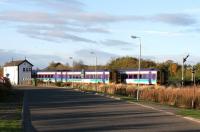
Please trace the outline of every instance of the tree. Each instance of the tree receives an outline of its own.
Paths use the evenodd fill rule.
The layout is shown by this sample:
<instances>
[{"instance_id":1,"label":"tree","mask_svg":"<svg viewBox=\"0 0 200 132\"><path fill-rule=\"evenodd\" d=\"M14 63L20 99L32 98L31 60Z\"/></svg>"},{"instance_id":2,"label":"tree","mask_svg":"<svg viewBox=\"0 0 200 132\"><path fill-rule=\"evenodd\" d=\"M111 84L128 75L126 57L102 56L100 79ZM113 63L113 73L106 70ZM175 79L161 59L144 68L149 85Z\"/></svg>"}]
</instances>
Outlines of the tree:
<instances>
[{"instance_id":1,"label":"tree","mask_svg":"<svg viewBox=\"0 0 200 132\"><path fill-rule=\"evenodd\" d=\"M124 69L137 68L138 66L138 59L132 57L126 56L128 57L121 57L111 60L107 65L109 70L110 69Z\"/></svg>"},{"instance_id":2,"label":"tree","mask_svg":"<svg viewBox=\"0 0 200 132\"><path fill-rule=\"evenodd\" d=\"M129 69L138 68L138 59L133 57L125 56L127 57L121 57L111 60L112 61L107 64L107 65L109 69ZM156 63L150 60L146 60L142 59L141 62L141 68L156 68Z\"/></svg>"},{"instance_id":3,"label":"tree","mask_svg":"<svg viewBox=\"0 0 200 132\"><path fill-rule=\"evenodd\" d=\"M156 63L154 61L148 60L142 60L141 63L141 67L144 68L156 68Z\"/></svg>"},{"instance_id":4,"label":"tree","mask_svg":"<svg viewBox=\"0 0 200 132\"><path fill-rule=\"evenodd\" d=\"M44 69L47 70L69 70L69 66L67 66L59 62L51 62L47 68Z\"/></svg>"},{"instance_id":5,"label":"tree","mask_svg":"<svg viewBox=\"0 0 200 132\"><path fill-rule=\"evenodd\" d=\"M4 67L0 66L0 77L3 77L3 68Z\"/></svg>"},{"instance_id":6,"label":"tree","mask_svg":"<svg viewBox=\"0 0 200 132\"><path fill-rule=\"evenodd\" d=\"M73 66L74 70L78 70L87 69L87 65L84 64L82 60L78 60L80 61L75 61L73 62Z\"/></svg>"}]
</instances>

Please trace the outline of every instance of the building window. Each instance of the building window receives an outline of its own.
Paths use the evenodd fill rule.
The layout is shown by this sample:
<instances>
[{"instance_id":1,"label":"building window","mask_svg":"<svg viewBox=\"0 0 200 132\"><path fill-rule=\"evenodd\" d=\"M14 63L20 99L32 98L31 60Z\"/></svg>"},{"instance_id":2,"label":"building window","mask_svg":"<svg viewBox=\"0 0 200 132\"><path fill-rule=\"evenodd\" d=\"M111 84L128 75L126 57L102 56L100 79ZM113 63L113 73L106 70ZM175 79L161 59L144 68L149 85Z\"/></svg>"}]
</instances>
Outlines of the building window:
<instances>
[{"instance_id":1,"label":"building window","mask_svg":"<svg viewBox=\"0 0 200 132\"><path fill-rule=\"evenodd\" d=\"M24 73L25 72L25 68L23 68Z\"/></svg>"},{"instance_id":2,"label":"building window","mask_svg":"<svg viewBox=\"0 0 200 132\"><path fill-rule=\"evenodd\" d=\"M29 68L29 71L31 71L31 68Z\"/></svg>"}]
</instances>

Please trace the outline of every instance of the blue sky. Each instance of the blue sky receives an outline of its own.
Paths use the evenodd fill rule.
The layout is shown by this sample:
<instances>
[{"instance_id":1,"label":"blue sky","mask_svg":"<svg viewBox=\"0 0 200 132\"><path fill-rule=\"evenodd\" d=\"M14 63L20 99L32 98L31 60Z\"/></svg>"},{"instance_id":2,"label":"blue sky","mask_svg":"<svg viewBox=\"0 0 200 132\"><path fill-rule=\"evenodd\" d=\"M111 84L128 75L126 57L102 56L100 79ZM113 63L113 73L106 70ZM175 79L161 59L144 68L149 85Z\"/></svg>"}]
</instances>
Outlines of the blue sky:
<instances>
[{"instance_id":1,"label":"blue sky","mask_svg":"<svg viewBox=\"0 0 200 132\"><path fill-rule=\"evenodd\" d=\"M138 57L139 45L139 40L135 39L131 39L130 35L135 35L141 37L142 43L142 58L151 59L157 62L161 62L170 59L180 63L182 58L188 54L190 54L190 58L188 59L188 63L193 64L200 62L200 57L199 53L200 43L200 0L195 0L191 1L185 0L170 0L166 1L154 0L149 1L145 0L83 0L81 1L75 0L0 0L0 65L13 58L16 59L23 59L26 57L37 67L46 67L50 61L58 61L64 63L71 63L69 57L73 56L74 60L82 60L87 64L94 64L94 55L89 54L91 51L95 52L98 58L98 64L105 64L113 58L121 56L131 56Z\"/></svg>"}]
</instances>

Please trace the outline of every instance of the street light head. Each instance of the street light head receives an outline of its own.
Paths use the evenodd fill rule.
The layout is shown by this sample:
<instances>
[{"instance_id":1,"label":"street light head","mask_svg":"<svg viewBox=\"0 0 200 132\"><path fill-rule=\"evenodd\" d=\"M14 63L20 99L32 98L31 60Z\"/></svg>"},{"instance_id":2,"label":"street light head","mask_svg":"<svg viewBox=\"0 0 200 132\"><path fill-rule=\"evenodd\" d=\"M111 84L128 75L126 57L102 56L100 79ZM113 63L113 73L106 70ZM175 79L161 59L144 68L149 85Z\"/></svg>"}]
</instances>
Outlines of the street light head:
<instances>
[{"instance_id":1,"label":"street light head","mask_svg":"<svg viewBox=\"0 0 200 132\"><path fill-rule=\"evenodd\" d=\"M69 57L69 59L73 59L73 57Z\"/></svg>"},{"instance_id":2,"label":"street light head","mask_svg":"<svg viewBox=\"0 0 200 132\"><path fill-rule=\"evenodd\" d=\"M90 52L92 54L96 54L94 52Z\"/></svg>"},{"instance_id":3,"label":"street light head","mask_svg":"<svg viewBox=\"0 0 200 132\"><path fill-rule=\"evenodd\" d=\"M136 39L137 38L141 38L136 36L131 36L131 38Z\"/></svg>"}]
</instances>

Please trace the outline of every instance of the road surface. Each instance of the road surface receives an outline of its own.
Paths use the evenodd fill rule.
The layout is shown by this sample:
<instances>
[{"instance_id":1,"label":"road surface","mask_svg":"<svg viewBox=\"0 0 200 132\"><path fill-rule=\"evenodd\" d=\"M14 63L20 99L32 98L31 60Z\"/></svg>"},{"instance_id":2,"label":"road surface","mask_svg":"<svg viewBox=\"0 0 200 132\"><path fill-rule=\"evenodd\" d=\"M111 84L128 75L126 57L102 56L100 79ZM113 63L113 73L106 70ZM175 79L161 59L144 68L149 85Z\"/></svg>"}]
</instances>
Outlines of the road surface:
<instances>
[{"instance_id":1,"label":"road surface","mask_svg":"<svg viewBox=\"0 0 200 132\"><path fill-rule=\"evenodd\" d=\"M25 90L24 106L25 110L24 112L25 124L25 131L32 131L51 132L55 131L62 132L98 132L102 131L111 132L109 131L118 132L172 132L200 132L200 124L172 115L162 112L140 106L135 104L127 103L123 101L116 100L100 96L89 93L84 93L68 89L58 88L29 88Z\"/></svg>"}]
</instances>

